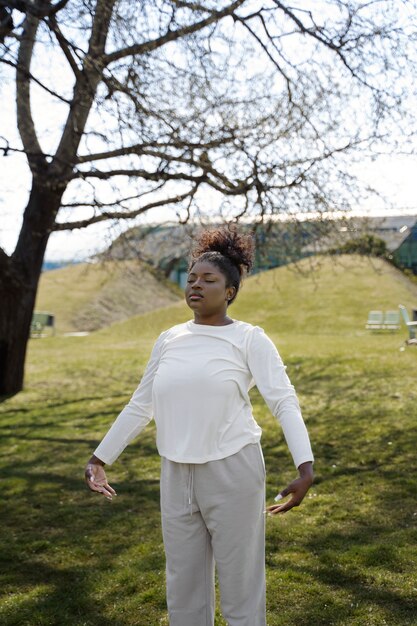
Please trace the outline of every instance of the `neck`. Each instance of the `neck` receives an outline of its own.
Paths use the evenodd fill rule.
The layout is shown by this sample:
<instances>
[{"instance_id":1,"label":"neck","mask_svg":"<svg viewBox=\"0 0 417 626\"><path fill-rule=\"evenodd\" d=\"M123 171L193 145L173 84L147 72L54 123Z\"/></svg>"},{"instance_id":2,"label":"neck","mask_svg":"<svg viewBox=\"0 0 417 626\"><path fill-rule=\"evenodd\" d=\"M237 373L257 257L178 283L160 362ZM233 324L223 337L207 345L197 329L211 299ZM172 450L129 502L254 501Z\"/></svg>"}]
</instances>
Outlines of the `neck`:
<instances>
[{"instance_id":1,"label":"neck","mask_svg":"<svg viewBox=\"0 0 417 626\"><path fill-rule=\"evenodd\" d=\"M213 314L205 316L200 315L197 313L194 314L194 323L204 325L221 326L226 325L233 323L233 320L227 316L226 312L220 312L222 313Z\"/></svg>"}]
</instances>

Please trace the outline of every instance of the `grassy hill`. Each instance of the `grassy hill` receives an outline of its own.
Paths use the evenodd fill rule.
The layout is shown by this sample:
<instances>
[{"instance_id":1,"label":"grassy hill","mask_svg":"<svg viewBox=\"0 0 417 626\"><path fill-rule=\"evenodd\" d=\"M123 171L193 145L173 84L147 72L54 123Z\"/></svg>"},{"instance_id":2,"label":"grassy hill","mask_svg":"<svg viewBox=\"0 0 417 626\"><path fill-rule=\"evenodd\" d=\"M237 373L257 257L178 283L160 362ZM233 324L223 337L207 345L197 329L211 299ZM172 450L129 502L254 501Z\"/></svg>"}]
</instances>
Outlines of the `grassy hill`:
<instances>
[{"instance_id":1,"label":"grassy hill","mask_svg":"<svg viewBox=\"0 0 417 626\"><path fill-rule=\"evenodd\" d=\"M364 329L368 310L417 306L417 289L389 265L348 256L337 260L323 258L317 272L307 273L309 260L296 268L282 268L247 279L231 315L263 326L277 344L298 392L316 456L314 485L300 508L279 519L267 517L268 626L410 626L415 624L417 539L415 451L417 447L417 395L416 378L417 348L403 345L408 333L370 333ZM162 330L191 316L182 302L116 324L84 337L54 337L30 342L26 391L0 405L0 432L3 509L0 580L1 586L0 622L5 625L120 626L166 626L163 549L159 521L159 462L154 443L154 425L150 425L107 472L119 495L111 504L87 492L82 483L83 465L130 395L142 372L154 340ZM263 429L263 447L266 461L268 503L294 476L294 469L279 429L256 390L251 396L256 417ZM215 626L225 626L218 612Z\"/></svg>"},{"instance_id":2,"label":"grassy hill","mask_svg":"<svg viewBox=\"0 0 417 626\"><path fill-rule=\"evenodd\" d=\"M136 261L113 261L100 263L84 263L42 273L36 305L36 310L44 310L55 314L56 329L58 334L77 331L93 331L113 323L178 301L180 293L174 284L154 274L147 266Z\"/></svg>"}]
</instances>

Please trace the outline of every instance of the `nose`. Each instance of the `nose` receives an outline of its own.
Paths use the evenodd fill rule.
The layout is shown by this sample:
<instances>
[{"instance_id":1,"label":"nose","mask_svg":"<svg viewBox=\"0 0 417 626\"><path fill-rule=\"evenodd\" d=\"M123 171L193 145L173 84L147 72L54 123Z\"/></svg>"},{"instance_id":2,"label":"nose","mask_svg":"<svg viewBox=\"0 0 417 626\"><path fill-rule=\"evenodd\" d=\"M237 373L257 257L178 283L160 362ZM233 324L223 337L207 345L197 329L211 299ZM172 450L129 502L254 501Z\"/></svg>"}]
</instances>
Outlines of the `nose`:
<instances>
[{"instance_id":1,"label":"nose","mask_svg":"<svg viewBox=\"0 0 417 626\"><path fill-rule=\"evenodd\" d=\"M201 289L200 280L199 276L190 283L190 286L194 289L196 288Z\"/></svg>"}]
</instances>

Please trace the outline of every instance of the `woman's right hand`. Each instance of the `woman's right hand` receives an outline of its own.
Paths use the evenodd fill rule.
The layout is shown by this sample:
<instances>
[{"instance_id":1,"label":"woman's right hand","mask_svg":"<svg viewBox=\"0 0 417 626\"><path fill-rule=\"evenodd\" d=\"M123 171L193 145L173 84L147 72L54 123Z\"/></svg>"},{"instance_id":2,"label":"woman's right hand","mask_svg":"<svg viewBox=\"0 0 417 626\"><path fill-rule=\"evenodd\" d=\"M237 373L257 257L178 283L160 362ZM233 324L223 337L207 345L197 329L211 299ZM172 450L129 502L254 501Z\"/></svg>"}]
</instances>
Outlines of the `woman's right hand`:
<instances>
[{"instance_id":1,"label":"woman's right hand","mask_svg":"<svg viewBox=\"0 0 417 626\"><path fill-rule=\"evenodd\" d=\"M112 500L113 496L117 495L115 490L109 485L107 479L103 465L98 459L90 459L85 469L85 480L90 490L103 494L108 500Z\"/></svg>"}]
</instances>

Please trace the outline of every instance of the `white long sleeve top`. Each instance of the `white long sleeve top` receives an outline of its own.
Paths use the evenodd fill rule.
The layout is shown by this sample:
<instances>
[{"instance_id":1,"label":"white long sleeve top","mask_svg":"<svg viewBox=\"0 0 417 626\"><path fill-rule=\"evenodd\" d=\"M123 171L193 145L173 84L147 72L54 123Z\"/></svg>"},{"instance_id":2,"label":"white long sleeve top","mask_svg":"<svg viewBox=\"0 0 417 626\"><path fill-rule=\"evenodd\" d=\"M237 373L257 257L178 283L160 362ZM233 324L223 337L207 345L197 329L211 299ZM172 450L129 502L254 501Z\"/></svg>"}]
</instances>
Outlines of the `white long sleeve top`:
<instances>
[{"instance_id":1,"label":"white long sleeve top","mask_svg":"<svg viewBox=\"0 0 417 626\"><path fill-rule=\"evenodd\" d=\"M129 402L121 412L96 450L94 454L105 463L112 464L132 439L138 435L153 417L156 423L158 453L172 461L184 463L202 463L227 457L237 452L246 445L260 441L262 431L254 419L248 391L256 385L271 411L280 423L296 467L307 461L314 461L307 431L301 413L297 397L276 347L260 327L234 320L232 324L222 326L202 325L191 321L177 325L162 333L157 340L140 383Z\"/></svg>"}]
</instances>

